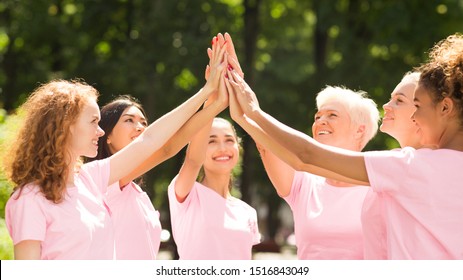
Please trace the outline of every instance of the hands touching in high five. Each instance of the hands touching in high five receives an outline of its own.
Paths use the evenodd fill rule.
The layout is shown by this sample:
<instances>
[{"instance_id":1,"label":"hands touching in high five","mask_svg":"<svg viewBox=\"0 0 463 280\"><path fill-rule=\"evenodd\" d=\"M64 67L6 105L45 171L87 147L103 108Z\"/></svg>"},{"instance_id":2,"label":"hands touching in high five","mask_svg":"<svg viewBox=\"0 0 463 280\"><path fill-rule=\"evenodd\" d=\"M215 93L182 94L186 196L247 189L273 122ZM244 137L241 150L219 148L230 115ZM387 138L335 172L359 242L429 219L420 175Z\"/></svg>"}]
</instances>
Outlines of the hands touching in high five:
<instances>
[{"instance_id":1,"label":"hands touching in high five","mask_svg":"<svg viewBox=\"0 0 463 280\"><path fill-rule=\"evenodd\" d=\"M256 96L244 79L244 74L238 60L231 36L227 32L223 35L220 33L212 39L212 45L207 51L210 61L206 68L205 75L206 80L209 80L214 74L212 63L226 63L227 67L225 71L224 76L220 78L220 82L218 86L218 92L209 98L212 100L219 99L223 101L224 106L229 106L230 114L233 120L240 124L245 120L245 116L251 114L260 109ZM219 50L223 50L224 48L225 52L223 56L223 61L217 61L217 57L220 53ZM229 102L225 103L225 98Z\"/></svg>"}]
</instances>

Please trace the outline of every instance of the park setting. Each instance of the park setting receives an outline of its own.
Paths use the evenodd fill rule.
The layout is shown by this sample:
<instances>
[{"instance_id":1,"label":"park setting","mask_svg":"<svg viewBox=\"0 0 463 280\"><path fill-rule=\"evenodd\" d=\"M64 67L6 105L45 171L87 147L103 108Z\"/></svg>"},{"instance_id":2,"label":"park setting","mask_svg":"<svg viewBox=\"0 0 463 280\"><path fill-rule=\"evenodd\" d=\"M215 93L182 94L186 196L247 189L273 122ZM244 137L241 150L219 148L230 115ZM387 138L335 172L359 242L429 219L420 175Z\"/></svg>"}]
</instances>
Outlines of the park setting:
<instances>
[{"instance_id":1,"label":"park setting","mask_svg":"<svg viewBox=\"0 0 463 280\"><path fill-rule=\"evenodd\" d=\"M210 60L207 49L214 45L216 59L220 51L214 41L217 35L230 34L246 82L258 98L260 108L283 124L311 136L317 110L316 95L327 86L341 87L364 92L376 103L380 116L384 115L383 105L391 99L391 94L404 75L426 63L433 46L450 35L463 33L463 0L432 1L412 0L331 0L325 1L303 0L136 0L3 0L0 4L0 260L14 260L13 244L5 222L5 207L15 185L7 176L3 163L24 116L19 109L39 86L54 80L81 81L99 92L97 103L100 108L121 95L129 95L143 105L147 123L153 123L206 88L208 75L215 75L205 69ZM278 195L267 172L255 141L242 125L234 122L228 108L219 112L218 116L229 121L236 130L236 139L240 138L239 161L231 172L234 179L232 195L256 210L260 240L252 248L252 259L297 259L293 214L287 202ZM162 228L158 259L178 259L179 255L172 231L169 186L188 158L186 140L179 151L144 174L140 185L157 211ZM378 132L361 151L380 151L400 148L400 143L388 134Z\"/></svg>"}]
</instances>

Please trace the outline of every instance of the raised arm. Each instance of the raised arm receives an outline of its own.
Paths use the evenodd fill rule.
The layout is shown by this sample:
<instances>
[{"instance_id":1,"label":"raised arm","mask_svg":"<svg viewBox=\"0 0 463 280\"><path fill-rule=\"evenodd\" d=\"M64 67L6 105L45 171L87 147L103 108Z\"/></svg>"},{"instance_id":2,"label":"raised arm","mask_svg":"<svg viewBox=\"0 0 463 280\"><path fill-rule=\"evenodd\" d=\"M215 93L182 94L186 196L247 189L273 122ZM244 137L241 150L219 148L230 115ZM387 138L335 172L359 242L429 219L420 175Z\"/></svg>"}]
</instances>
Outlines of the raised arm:
<instances>
[{"instance_id":1,"label":"raised arm","mask_svg":"<svg viewBox=\"0 0 463 280\"><path fill-rule=\"evenodd\" d=\"M211 119L202 127L192 139L187 149L187 150L184 162L180 170L174 187L177 200L182 203L190 192L195 182L204 161L213 119ZM219 99L228 100L228 95L224 83L224 76L222 75L219 87ZM206 106L210 106L207 101Z\"/></svg>"},{"instance_id":2,"label":"raised arm","mask_svg":"<svg viewBox=\"0 0 463 280\"><path fill-rule=\"evenodd\" d=\"M181 127L179 131L172 136L165 145L155 152L146 160L126 177L120 180L120 186L124 186L136 178L140 176L161 163L177 154L205 124L211 120L226 108L228 103L221 99L216 98L210 105L194 114L192 118L188 120L186 124Z\"/></svg>"},{"instance_id":3,"label":"raised arm","mask_svg":"<svg viewBox=\"0 0 463 280\"><path fill-rule=\"evenodd\" d=\"M227 63L224 59L225 51L225 46L221 48L215 48L213 59L211 62L212 67L211 72L211 76L201 90L182 104L157 120L149 126L146 129L139 137L121 150L110 157L110 173L109 184L112 184L129 175L132 171L143 163L151 155L165 144L186 122L199 108L210 95L217 91L220 76L222 75Z\"/></svg>"},{"instance_id":4,"label":"raised arm","mask_svg":"<svg viewBox=\"0 0 463 280\"><path fill-rule=\"evenodd\" d=\"M293 129L285 125L263 111L261 109L254 93L240 76L232 71L228 71L228 80L229 94L234 95L244 114L245 121L249 124L248 131L254 139L272 151L280 158L296 170L300 171L304 171L321 176L355 184L369 185L369 181L365 165L363 154L321 144L303 133Z\"/></svg>"},{"instance_id":5,"label":"raised arm","mask_svg":"<svg viewBox=\"0 0 463 280\"><path fill-rule=\"evenodd\" d=\"M228 82L229 98L229 102L230 114L233 120L241 126L254 140L260 153L266 172L274 187L280 197L285 197L289 195L295 173L295 170L285 162L275 155L271 150L266 148L265 145L260 143L259 141L267 142L272 140L253 121L245 117L232 90ZM272 143L279 146L277 142ZM281 145L279 149L283 149Z\"/></svg>"}]
</instances>

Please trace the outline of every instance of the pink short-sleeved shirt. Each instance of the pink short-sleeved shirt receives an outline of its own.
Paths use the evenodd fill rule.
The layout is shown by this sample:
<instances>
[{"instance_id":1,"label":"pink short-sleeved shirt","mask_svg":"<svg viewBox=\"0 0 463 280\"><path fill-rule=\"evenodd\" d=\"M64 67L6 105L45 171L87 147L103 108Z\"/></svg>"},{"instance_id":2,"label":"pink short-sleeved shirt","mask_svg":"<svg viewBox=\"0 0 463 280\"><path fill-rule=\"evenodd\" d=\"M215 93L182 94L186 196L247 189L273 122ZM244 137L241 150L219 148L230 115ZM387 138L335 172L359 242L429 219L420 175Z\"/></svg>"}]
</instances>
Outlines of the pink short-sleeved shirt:
<instances>
[{"instance_id":1,"label":"pink short-sleeved shirt","mask_svg":"<svg viewBox=\"0 0 463 280\"><path fill-rule=\"evenodd\" d=\"M382 199L383 194L375 192L370 188L365 198L362 210L361 217L364 242L364 258L372 260L382 260L387 259L387 233L386 216L384 208L385 207L383 197Z\"/></svg>"},{"instance_id":2,"label":"pink short-sleeved shirt","mask_svg":"<svg viewBox=\"0 0 463 280\"><path fill-rule=\"evenodd\" d=\"M27 240L36 240L41 241L41 259L114 259L114 246L113 225L107 207L103 201L103 191L107 188L109 176L109 160L102 160L84 164L79 172L74 177L74 184L69 186L63 202L56 204L46 199L40 191L38 186L32 184L26 185L18 199L17 191L9 199L6 206L6 223L14 244Z\"/></svg>"},{"instance_id":3,"label":"pink short-sleeved shirt","mask_svg":"<svg viewBox=\"0 0 463 280\"><path fill-rule=\"evenodd\" d=\"M387 249L388 259L463 259L463 182L462 168L463 164L463 152L445 149L432 150L428 149L415 149L407 147L399 151L367 152L365 156L365 162L371 186L375 192L380 193L384 208L387 227Z\"/></svg>"},{"instance_id":4,"label":"pink short-sleeved shirt","mask_svg":"<svg viewBox=\"0 0 463 280\"><path fill-rule=\"evenodd\" d=\"M306 172L295 172L290 194L284 198L292 209L294 220L295 234L298 259L331 259L335 260L348 259L363 259L363 239L361 222L360 217L363 201L368 190L368 187L361 186L345 187L336 187L326 183L326 179Z\"/></svg>"},{"instance_id":5,"label":"pink short-sleeved shirt","mask_svg":"<svg viewBox=\"0 0 463 280\"><path fill-rule=\"evenodd\" d=\"M187 260L223 260L227 259L242 260L250 260L252 257L252 246L260 242L260 236L257 223L257 214L254 208L242 201L233 197L225 199L216 192L197 182L196 181L191 191L183 203L179 203L176 197L174 188L176 177L168 187L168 192L170 208L173 236L176 243L180 259Z\"/></svg>"},{"instance_id":6,"label":"pink short-sleeved shirt","mask_svg":"<svg viewBox=\"0 0 463 280\"><path fill-rule=\"evenodd\" d=\"M106 201L110 209L115 231L115 237L116 259L125 260L155 260L158 253L160 245L161 226L159 212L155 210L149 197L137 184L132 182L121 190L118 182L111 186L106 194Z\"/></svg>"}]
</instances>

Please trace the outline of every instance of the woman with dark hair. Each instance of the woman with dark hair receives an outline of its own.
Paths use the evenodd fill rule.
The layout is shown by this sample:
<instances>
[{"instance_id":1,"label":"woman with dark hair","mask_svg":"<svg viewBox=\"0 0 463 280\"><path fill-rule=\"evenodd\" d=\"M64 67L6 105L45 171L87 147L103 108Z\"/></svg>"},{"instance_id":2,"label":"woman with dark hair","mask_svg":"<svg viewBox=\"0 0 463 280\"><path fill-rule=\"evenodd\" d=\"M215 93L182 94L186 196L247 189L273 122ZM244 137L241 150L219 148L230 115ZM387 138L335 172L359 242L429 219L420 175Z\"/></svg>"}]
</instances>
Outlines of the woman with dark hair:
<instances>
[{"instance_id":1,"label":"woman with dark hair","mask_svg":"<svg viewBox=\"0 0 463 280\"><path fill-rule=\"evenodd\" d=\"M107 158L82 165L81 157L96 157L98 147L98 140L105 132L99 127L100 111L97 103L98 91L94 88L79 81L52 81L37 88L24 104L25 120L13 145L7 166L8 179L17 185L6 206L6 223L14 244L15 259L114 259L114 250L113 225L108 208L103 198L109 186L119 182L120 187L130 183L124 178L136 178L145 167L144 163L155 153L165 145L168 141L197 111L203 103L217 91L219 82L223 82L224 70L227 65L225 47L214 49L214 57L210 61L210 76L203 88L186 101L148 126L138 137L124 148Z\"/></svg>"},{"instance_id":2,"label":"woman with dark hair","mask_svg":"<svg viewBox=\"0 0 463 280\"><path fill-rule=\"evenodd\" d=\"M415 110L411 117L418 127L422 145L427 148L405 147L399 150L366 152L353 152L320 144L310 137L281 123L262 110L254 93L242 78L232 71L227 71L228 78L227 83L230 97L230 109L237 117L249 119L251 124L247 131L266 146L271 147L273 151L295 169L313 173L318 175L348 182L371 186L385 205L385 222L387 226L387 259L463 259L463 240L460 235L463 230L463 220L461 216L463 209L463 194L461 169L463 159L463 35L454 33L434 46L430 53L430 60L417 69L421 74L413 99Z\"/></svg>"}]
</instances>

